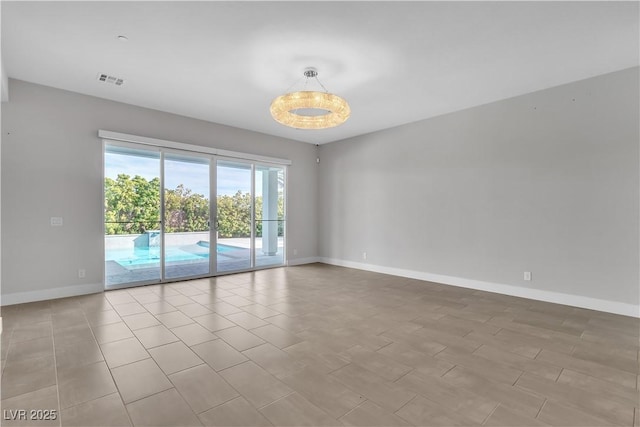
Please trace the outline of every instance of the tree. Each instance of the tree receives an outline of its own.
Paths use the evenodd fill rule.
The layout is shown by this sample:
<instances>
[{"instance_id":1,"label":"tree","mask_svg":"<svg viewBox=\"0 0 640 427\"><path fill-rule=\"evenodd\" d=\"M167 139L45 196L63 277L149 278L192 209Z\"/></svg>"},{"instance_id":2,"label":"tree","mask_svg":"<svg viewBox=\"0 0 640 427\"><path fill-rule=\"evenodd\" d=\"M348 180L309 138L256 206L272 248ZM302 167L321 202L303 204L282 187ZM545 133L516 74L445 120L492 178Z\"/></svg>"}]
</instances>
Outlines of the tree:
<instances>
[{"instance_id":1,"label":"tree","mask_svg":"<svg viewBox=\"0 0 640 427\"><path fill-rule=\"evenodd\" d=\"M251 219L251 198L249 193L243 193L239 191L232 196L224 195L217 197L218 223L218 236L223 238L238 237L250 237L251 233L250 229Z\"/></svg>"},{"instance_id":2,"label":"tree","mask_svg":"<svg viewBox=\"0 0 640 427\"><path fill-rule=\"evenodd\" d=\"M150 230L159 228L159 179L155 178L149 181L142 177L137 175L133 178L125 174L119 174L115 180L109 178L105 178L105 220L106 234L138 234Z\"/></svg>"},{"instance_id":3,"label":"tree","mask_svg":"<svg viewBox=\"0 0 640 427\"><path fill-rule=\"evenodd\" d=\"M158 177L148 181L140 176L131 177L125 174L119 174L115 180L110 178L105 178L105 224L106 234L142 234L149 230L156 230L160 228L159 220L160 204L160 185ZM164 194L165 212L165 232L192 232L209 230L209 201L204 195L198 194L180 184L174 189L166 189ZM250 194L239 191L232 195L220 195L217 199L218 236L224 238L246 238L251 236L251 206L252 198ZM262 197L255 197L255 205L256 237L262 237ZM278 197L278 219L283 218L284 212L283 197ZM283 221L278 221L278 234L283 236Z\"/></svg>"},{"instance_id":4,"label":"tree","mask_svg":"<svg viewBox=\"0 0 640 427\"><path fill-rule=\"evenodd\" d=\"M165 190L165 232L184 232L209 231L209 200L200 194L195 194L189 189L185 189L183 184L179 184L175 190Z\"/></svg>"},{"instance_id":5,"label":"tree","mask_svg":"<svg viewBox=\"0 0 640 427\"><path fill-rule=\"evenodd\" d=\"M149 230L159 229L160 195L160 185L158 177L148 181L144 177L137 176L133 178L125 174L119 174L115 180L110 178L105 178L105 224L106 234L142 234ZM204 231L208 230L209 202L203 195L194 193L181 184L174 190L165 190L165 231L170 232L177 232Z\"/></svg>"}]
</instances>

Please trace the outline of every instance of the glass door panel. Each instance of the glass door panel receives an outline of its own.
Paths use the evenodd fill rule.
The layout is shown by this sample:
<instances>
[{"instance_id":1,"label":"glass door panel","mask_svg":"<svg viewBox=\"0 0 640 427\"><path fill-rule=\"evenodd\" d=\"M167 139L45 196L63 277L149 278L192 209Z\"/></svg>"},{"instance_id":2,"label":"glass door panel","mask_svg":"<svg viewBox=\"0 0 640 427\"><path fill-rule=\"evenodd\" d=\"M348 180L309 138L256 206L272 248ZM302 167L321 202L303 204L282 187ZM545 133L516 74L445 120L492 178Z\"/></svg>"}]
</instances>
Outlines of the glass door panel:
<instances>
[{"instance_id":1,"label":"glass door panel","mask_svg":"<svg viewBox=\"0 0 640 427\"><path fill-rule=\"evenodd\" d=\"M160 151L138 149L106 144L104 156L104 185L105 207L104 217L105 231L105 287L116 287L131 284L141 284L160 281L161 277L160 184Z\"/></svg>"},{"instance_id":2,"label":"glass door panel","mask_svg":"<svg viewBox=\"0 0 640 427\"><path fill-rule=\"evenodd\" d=\"M284 261L284 187L285 180L284 168L276 166L255 165L255 241L254 245L255 251L255 263L257 267L277 265L282 265Z\"/></svg>"},{"instance_id":3,"label":"glass door panel","mask_svg":"<svg viewBox=\"0 0 640 427\"><path fill-rule=\"evenodd\" d=\"M203 157L166 153L164 159L164 277L170 280L174 279L208 275L210 271L210 231L209 220L210 198L210 162L209 157Z\"/></svg>"},{"instance_id":4,"label":"glass door panel","mask_svg":"<svg viewBox=\"0 0 640 427\"><path fill-rule=\"evenodd\" d=\"M112 288L149 284L225 273L284 264L285 200L285 167L182 151L120 142L104 141L104 169L105 287Z\"/></svg>"},{"instance_id":5,"label":"glass door panel","mask_svg":"<svg viewBox=\"0 0 640 427\"><path fill-rule=\"evenodd\" d=\"M252 267L251 254L253 207L252 186L252 164L225 160L217 160L216 192L217 196L216 223L217 245L216 244L217 272L227 272L248 269Z\"/></svg>"}]
</instances>

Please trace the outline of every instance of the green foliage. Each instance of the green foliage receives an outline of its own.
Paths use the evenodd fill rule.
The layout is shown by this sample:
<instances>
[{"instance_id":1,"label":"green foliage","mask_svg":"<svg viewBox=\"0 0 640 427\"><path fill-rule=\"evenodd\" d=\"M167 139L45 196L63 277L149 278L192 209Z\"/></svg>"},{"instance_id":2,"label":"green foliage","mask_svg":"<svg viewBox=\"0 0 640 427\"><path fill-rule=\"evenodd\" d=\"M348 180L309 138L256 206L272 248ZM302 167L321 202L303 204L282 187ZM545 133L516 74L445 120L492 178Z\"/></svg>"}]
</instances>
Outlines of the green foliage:
<instances>
[{"instance_id":1,"label":"green foliage","mask_svg":"<svg viewBox=\"0 0 640 427\"><path fill-rule=\"evenodd\" d=\"M149 230L159 230L160 185L158 177L149 181L139 176L131 177L125 174L119 174L116 180L105 178L105 222L106 234L141 234ZM165 232L186 232L207 231L209 227L209 200L203 195L194 193L181 184L174 190L165 190ZM236 237L241 238L250 237L251 211L251 194L239 191L232 196L226 195L218 196L218 236L222 238ZM256 237L262 237L262 197L255 197ZM283 197L278 197L278 219L283 219L284 212ZM278 235L283 236L283 221L278 221Z\"/></svg>"},{"instance_id":2,"label":"green foliage","mask_svg":"<svg viewBox=\"0 0 640 427\"><path fill-rule=\"evenodd\" d=\"M223 195L217 197L218 207L218 236L223 238L238 237L250 237L251 211L251 198L249 193L243 193L239 191L233 196Z\"/></svg>"},{"instance_id":3,"label":"green foliage","mask_svg":"<svg viewBox=\"0 0 640 427\"><path fill-rule=\"evenodd\" d=\"M105 220L106 234L136 234L143 233L147 230L159 229L159 179L155 178L150 181L137 175L133 178L125 174L119 174L116 179L106 178L105 183Z\"/></svg>"},{"instance_id":4,"label":"green foliage","mask_svg":"<svg viewBox=\"0 0 640 427\"><path fill-rule=\"evenodd\" d=\"M209 200L200 194L195 194L189 189L185 189L182 183L174 190L165 190L165 232L182 232L209 231Z\"/></svg>"}]
</instances>

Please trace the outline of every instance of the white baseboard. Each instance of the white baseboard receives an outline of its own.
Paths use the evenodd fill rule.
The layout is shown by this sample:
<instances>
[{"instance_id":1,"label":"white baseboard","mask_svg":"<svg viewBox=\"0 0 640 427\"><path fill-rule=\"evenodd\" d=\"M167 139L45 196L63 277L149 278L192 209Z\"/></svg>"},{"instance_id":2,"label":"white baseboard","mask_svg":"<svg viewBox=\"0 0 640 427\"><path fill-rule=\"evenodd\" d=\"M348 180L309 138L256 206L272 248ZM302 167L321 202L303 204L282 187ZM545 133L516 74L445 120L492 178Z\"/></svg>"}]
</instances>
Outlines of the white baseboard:
<instances>
[{"instance_id":1,"label":"white baseboard","mask_svg":"<svg viewBox=\"0 0 640 427\"><path fill-rule=\"evenodd\" d=\"M293 266L307 264L320 262L321 258L317 257L309 257L305 258L301 258L288 260L287 265L288 266Z\"/></svg>"},{"instance_id":2,"label":"white baseboard","mask_svg":"<svg viewBox=\"0 0 640 427\"><path fill-rule=\"evenodd\" d=\"M318 262L357 269L392 275L438 283L525 298L611 313L640 318L640 306L631 304L582 296L562 293L544 290L534 289L457 277L389 267L330 258L320 257Z\"/></svg>"},{"instance_id":3,"label":"white baseboard","mask_svg":"<svg viewBox=\"0 0 640 427\"><path fill-rule=\"evenodd\" d=\"M100 283L96 284L87 284L54 288L35 291L19 292L15 293L3 294L0 297L0 305L5 306L24 303L68 297L88 294L101 292L104 290L104 286Z\"/></svg>"}]
</instances>

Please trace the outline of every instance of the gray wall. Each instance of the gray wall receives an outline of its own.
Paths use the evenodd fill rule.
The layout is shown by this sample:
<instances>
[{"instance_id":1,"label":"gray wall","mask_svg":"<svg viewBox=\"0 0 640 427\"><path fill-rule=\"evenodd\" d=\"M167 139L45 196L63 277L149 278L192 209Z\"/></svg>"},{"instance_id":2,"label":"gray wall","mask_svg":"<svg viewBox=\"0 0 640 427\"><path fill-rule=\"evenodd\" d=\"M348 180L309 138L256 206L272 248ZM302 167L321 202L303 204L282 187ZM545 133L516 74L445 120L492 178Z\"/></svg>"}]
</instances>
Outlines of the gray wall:
<instances>
[{"instance_id":1,"label":"gray wall","mask_svg":"<svg viewBox=\"0 0 640 427\"><path fill-rule=\"evenodd\" d=\"M383 266L582 296L637 305L639 298L639 68L634 68L322 146L319 183L320 255L329 259ZM533 281L523 281L523 271L533 272Z\"/></svg>"},{"instance_id":2,"label":"gray wall","mask_svg":"<svg viewBox=\"0 0 640 427\"><path fill-rule=\"evenodd\" d=\"M10 102L2 104L2 155L1 159L2 209L2 295L102 283L102 150L102 146L96 132L100 129L268 156L290 159L288 197L289 208L288 223L289 243L288 256L291 261L317 256L317 180L316 147L312 145L110 101L10 79ZM64 227L51 227L49 220L53 216L64 217ZM86 278L78 279L78 268L86 268Z\"/></svg>"}]
</instances>

